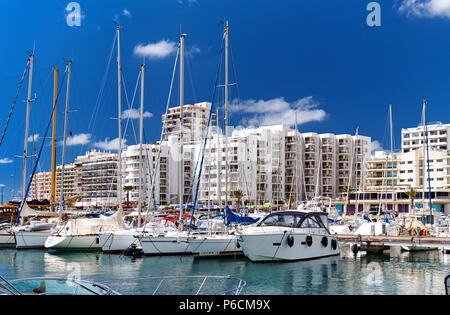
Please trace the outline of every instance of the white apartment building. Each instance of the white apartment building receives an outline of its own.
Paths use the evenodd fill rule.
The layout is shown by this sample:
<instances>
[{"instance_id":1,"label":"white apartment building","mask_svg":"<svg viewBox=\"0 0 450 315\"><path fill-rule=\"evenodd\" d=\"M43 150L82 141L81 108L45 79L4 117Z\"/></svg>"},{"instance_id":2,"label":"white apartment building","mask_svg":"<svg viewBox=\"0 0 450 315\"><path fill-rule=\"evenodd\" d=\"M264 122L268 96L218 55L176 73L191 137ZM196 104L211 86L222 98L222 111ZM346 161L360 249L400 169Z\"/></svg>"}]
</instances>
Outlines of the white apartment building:
<instances>
[{"instance_id":1,"label":"white apartment building","mask_svg":"<svg viewBox=\"0 0 450 315\"><path fill-rule=\"evenodd\" d=\"M426 129L428 134L428 145L429 149L434 150L446 150L450 149L449 145L450 139L450 124L443 124L439 122L439 123L427 125ZM417 149L423 149L425 141L424 126L417 126L419 127L402 129L401 134L401 138L402 142L401 147L404 153Z\"/></svg>"},{"instance_id":2,"label":"white apartment building","mask_svg":"<svg viewBox=\"0 0 450 315\"><path fill-rule=\"evenodd\" d=\"M82 156L78 156L74 162L79 183L79 192L81 196L81 200L75 203L75 207L110 207L117 206L118 202L117 200L118 160L118 154L114 153L98 151L94 149ZM125 197L125 192L121 194Z\"/></svg>"},{"instance_id":3,"label":"white apartment building","mask_svg":"<svg viewBox=\"0 0 450 315\"><path fill-rule=\"evenodd\" d=\"M205 132L208 121L211 105L209 102L203 102L192 105L183 105L183 136L184 144L192 144L197 142L204 137ZM162 115L163 133L163 140L168 142L168 137L175 134L178 138L180 134L180 106L176 107L169 108L168 113Z\"/></svg>"},{"instance_id":4,"label":"white apartment building","mask_svg":"<svg viewBox=\"0 0 450 315\"><path fill-rule=\"evenodd\" d=\"M169 172L171 164L170 148L167 141L160 144L143 144L142 149L142 199L144 203L153 206L154 200L158 206L170 203L169 176ZM129 201L135 203L139 198L139 189L140 149L140 145L130 145L122 152L123 164L123 186L131 186L132 188L129 192L125 192L125 196L129 193Z\"/></svg>"},{"instance_id":5,"label":"white apartment building","mask_svg":"<svg viewBox=\"0 0 450 315\"><path fill-rule=\"evenodd\" d=\"M423 203L428 204L430 197L429 191L431 191L432 208L440 212L450 213L450 151L438 150L429 150L429 159L425 154L425 158L422 150L413 150L405 153L400 152L391 154L380 151L375 152L374 156L368 161L368 175L365 189L360 192L359 201L361 209L377 209L383 205L389 210L393 209L400 213L408 213L411 207L410 204L411 200L406 193L412 187L417 193L414 201L419 208ZM354 193L351 199L355 199Z\"/></svg>"}]
</instances>

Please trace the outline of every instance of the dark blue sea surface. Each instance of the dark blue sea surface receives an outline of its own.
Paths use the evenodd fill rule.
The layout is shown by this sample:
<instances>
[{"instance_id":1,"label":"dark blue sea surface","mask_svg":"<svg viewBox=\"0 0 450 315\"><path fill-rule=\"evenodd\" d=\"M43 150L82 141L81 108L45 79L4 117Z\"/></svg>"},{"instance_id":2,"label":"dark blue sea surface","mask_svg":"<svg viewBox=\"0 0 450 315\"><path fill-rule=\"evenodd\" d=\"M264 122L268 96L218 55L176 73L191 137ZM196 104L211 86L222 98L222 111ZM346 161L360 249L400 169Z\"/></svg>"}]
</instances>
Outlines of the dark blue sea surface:
<instances>
[{"instance_id":1,"label":"dark blue sea surface","mask_svg":"<svg viewBox=\"0 0 450 315\"><path fill-rule=\"evenodd\" d=\"M445 292L443 280L450 271L450 255L436 251L426 252L404 252L392 249L390 253L376 255L360 253L356 256L344 249L340 256L305 261L266 263L254 263L245 258L215 258L201 259L190 256L174 256L131 258L119 255L104 254L100 252L62 252L50 253L45 250L28 250L0 249L0 274L7 279L48 276L63 277L71 277L76 279L97 281L108 285L122 294L152 294L159 284L158 294L195 294L204 278L195 279L169 280L161 283L159 279L149 279L154 276L224 276L229 275L235 278L244 280L246 284L241 294L248 295L377 295L441 295ZM203 294L216 293L234 288L238 285L238 280L207 279L201 292Z\"/></svg>"}]
</instances>

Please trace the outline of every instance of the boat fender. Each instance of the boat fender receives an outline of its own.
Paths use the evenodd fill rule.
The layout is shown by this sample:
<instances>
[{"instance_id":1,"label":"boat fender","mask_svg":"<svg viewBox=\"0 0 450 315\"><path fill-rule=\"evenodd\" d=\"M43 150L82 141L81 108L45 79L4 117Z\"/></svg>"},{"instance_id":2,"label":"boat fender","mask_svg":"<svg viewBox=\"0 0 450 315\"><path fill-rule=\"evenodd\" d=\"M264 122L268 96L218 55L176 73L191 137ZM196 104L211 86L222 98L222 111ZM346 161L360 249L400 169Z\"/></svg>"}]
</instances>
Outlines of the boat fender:
<instances>
[{"instance_id":1,"label":"boat fender","mask_svg":"<svg viewBox=\"0 0 450 315\"><path fill-rule=\"evenodd\" d=\"M336 239L332 239L331 244L332 249L335 250L336 250L337 246L337 242Z\"/></svg>"},{"instance_id":2,"label":"boat fender","mask_svg":"<svg viewBox=\"0 0 450 315\"><path fill-rule=\"evenodd\" d=\"M325 248L327 247L328 243L328 238L324 236L321 241L322 246Z\"/></svg>"},{"instance_id":3,"label":"boat fender","mask_svg":"<svg viewBox=\"0 0 450 315\"><path fill-rule=\"evenodd\" d=\"M287 243L289 247L292 247L294 244L294 239L293 235L289 235L287 238Z\"/></svg>"},{"instance_id":4,"label":"boat fender","mask_svg":"<svg viewBox=\"0 0 450 315\"><path fill-rule=\"evenodd\" d=\"M359 249L357 245L355 244L354 243L351 247L352 252L355 254L359 251Z\"/></svg>"},{"instance_id":5,"label":"boat fender","mask_svg":"<svg viewBox=\"0 0 450 315\"><path fill-rule=\"evenodd\" d=\"M241 247L239 242L236 242L236 248L240 249L239 248Z\"/></svg>"},{"instance_id":6,"label":"boat fender","mask_svg":"<svg viewBox=\"0 0 450 315\"><path fill-rule=\"evenodd\" d=\"M306 245L307 243L308 247L311 247L312 245L313 239L312 241L312 236L310 235L309 234L306 238Z\"/></svg>"}]
</instances>

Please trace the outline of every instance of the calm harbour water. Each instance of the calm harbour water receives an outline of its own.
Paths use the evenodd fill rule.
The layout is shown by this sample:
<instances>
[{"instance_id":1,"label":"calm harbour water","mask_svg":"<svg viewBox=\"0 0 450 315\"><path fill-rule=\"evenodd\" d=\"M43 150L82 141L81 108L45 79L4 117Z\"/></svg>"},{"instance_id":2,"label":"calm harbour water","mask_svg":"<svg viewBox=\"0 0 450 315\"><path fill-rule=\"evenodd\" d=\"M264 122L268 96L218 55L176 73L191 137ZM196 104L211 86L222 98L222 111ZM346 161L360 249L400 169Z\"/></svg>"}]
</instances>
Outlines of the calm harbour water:
<instances>
[{"instance_id":1,"label":"calm harbour water","mask_svg":"<svg viewBox=\"0 0 450 315\"><path fill-rule=\"evenodd\" d=\"M133 259L129 257L105 254L98 252L84 253L80 252L66 253L50 253L44 250L28 250L0 249L0 274L9 279L44 276L55 276L64 277L76 275L85 280L94 280L106 284L123 294L151 294L158 283L146 280L110 281L125 278L139 278L153 276L216 275L230 275L244 280L248 283L242 292L243 295L289 295L293 294L306 295L312 294L317 295L329 294L338 295L371 295L375 294L402 295L412 294L419 295L441 295L445 293L443 279L450 271L450 255L437 252L402 252L392 249L390 254L376 255L360 253L355 256L348 250L343 250L340 256L305 261L278 263L253 263L244 258L199 259L191 256L146 257ZM174 286L187 288L189 284L178 284ZM182 295L188 291L181 291Z\"/></svg>"}]
</instances>

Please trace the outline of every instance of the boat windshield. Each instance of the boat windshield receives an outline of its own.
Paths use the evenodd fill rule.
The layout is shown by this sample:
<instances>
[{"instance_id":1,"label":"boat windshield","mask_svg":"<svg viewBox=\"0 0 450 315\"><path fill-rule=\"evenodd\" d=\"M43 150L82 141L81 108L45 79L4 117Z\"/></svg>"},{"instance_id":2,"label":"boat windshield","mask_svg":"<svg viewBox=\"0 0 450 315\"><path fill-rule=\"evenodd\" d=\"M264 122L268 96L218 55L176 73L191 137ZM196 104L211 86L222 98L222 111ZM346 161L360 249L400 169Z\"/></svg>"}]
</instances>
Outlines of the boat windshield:
<instances>
[{"instance_id":1,"label":"boat windshield","mask_svg":"<svg viewBox=\"0 0 450 315\"><path fill-rule=\"evenodd\" d=\"M262 227L267 226L294 227L298 227L298 226L303 219L305 215L306 214L300 213L273 213L266 217L266 218L258 225Z\"/></svg>"}]
</instances>

